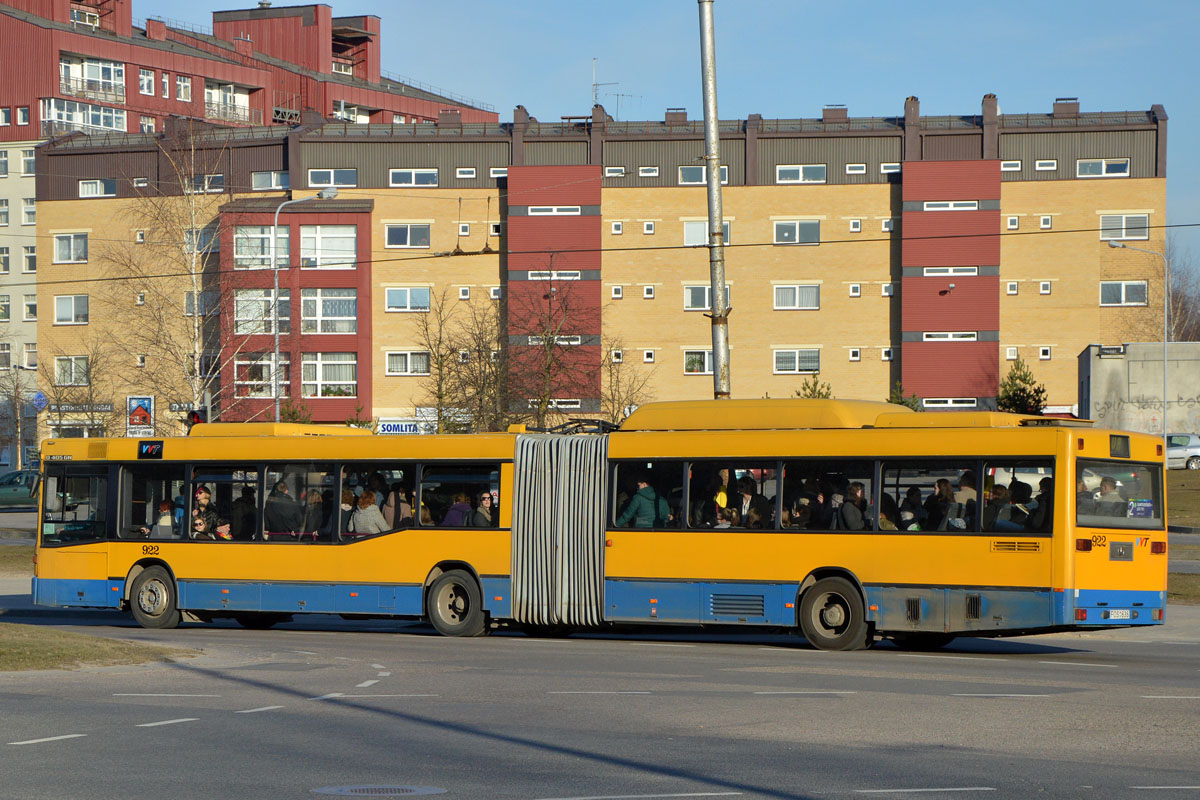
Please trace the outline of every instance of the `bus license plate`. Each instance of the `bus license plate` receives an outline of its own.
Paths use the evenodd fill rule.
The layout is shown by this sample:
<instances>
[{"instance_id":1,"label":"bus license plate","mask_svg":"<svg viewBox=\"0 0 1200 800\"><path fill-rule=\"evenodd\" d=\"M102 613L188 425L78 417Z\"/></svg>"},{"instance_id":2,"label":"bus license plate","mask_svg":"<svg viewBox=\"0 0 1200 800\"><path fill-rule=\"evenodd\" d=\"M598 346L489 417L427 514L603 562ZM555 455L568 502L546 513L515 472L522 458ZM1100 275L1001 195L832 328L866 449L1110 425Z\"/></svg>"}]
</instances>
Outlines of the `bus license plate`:
<instances>
[{"instance_id":1,"label":"bus license plate","mask_svg":"<svg viewBox=\"0 0 1200 800\"><path fill-rule=\"evenodd\" d=\"M1114 620L1130 620L1130 610L1126 609L1112 609L1109 614L1109 619Z\"/></svg>"}]
</instances>

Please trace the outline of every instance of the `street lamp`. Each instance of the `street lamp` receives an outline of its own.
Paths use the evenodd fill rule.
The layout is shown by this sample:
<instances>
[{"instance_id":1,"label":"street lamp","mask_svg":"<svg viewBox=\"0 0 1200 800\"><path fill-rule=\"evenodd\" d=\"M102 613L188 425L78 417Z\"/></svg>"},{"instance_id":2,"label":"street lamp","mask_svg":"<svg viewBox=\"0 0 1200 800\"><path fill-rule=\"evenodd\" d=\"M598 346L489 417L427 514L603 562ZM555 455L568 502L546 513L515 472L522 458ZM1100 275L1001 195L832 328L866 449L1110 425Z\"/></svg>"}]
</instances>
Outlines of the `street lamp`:
<instances>
[{"instance_id":1,"label":"street lamp","mask_svg":"<svg viewBox=\"0 0 1200 800\"><path fill-rule=\"evenodd\" d=\"M279 268L276 255L279 213L285 206L314 199L333 199L338 195L337 187L329 187L320 190L317 195L283 201L276 207L272 229L270 250L274 292L271 305L273 321L274 341L272 371L272 392L274 400L274 420L277 424L280 420L279 366L280 354L280 335L278 314L279 288ZM290 264L290 247L289 249L289 266Z\"/></svg>"},{"instance_id":2,"label":"street lamp","mask_svg":"<svg viewBox=\"0 0 1200 800\"><path fill-rule=\"evenodd\" d=\"M1167 369L1168 351L1167 344L1169 340L1168 330L1169 318L1170 276L1169 263L1165 254L1153 250L1131 246L1113 239L1108 239L1108 247L1133 250L1157 256L1163 260L1164 292L1163 308L1164 312L1162 356L1163 364L1163 385L1162 389L1163 399L1162 431L1163 437L1163 453L1165 458L1167 453L1168 441L1168 430L1167 419L1168 401L1167 390L1168 382Z\"/></svg>"}]
</instances>

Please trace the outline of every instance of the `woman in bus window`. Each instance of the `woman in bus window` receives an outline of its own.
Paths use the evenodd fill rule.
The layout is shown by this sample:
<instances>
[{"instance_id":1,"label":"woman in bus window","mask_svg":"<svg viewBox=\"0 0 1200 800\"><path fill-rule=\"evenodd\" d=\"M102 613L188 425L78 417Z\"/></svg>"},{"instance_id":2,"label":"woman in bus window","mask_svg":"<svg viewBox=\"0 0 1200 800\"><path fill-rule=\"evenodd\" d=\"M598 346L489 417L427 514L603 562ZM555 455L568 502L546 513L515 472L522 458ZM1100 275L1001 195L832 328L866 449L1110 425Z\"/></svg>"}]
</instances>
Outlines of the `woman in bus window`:
<instances>
[{"instance_id":1,"label":"woman in bus window","mask_svg":"<svg viewBox=\"0 0 1200 800\"><path fill-rule=\"evenodd\" d=\"M843 502L838 508L838 514L839 528L845 530L862 530L870 528L865 493L865 487L863 483L856 481L849 484L845 493Z\"/></svg>"},{"instance_id":2,"label":"woman in bus window","mask_svg":"<svg viewBox=\"0 0 1200 800\"><path fill-rule=\"evenodd\" d=\"M357 507L353 514L352 525L355 533L364 535L382 533L388 529L386 522L377 504L374 491L367 488L357 500Z\"/></svg>"},{"instance_id":3,"label":"woman in bus window","mask_svg":"<svg viewBox=\"0 0 1200 800\"><path fill-rule=\"evenodd\" d=\"M472 523L472 527L491 527L493 523L494 510L493 509L493 499L490 492L483 492L479 498L479 504L474 512Z\"/></svg>"}]
</instances>

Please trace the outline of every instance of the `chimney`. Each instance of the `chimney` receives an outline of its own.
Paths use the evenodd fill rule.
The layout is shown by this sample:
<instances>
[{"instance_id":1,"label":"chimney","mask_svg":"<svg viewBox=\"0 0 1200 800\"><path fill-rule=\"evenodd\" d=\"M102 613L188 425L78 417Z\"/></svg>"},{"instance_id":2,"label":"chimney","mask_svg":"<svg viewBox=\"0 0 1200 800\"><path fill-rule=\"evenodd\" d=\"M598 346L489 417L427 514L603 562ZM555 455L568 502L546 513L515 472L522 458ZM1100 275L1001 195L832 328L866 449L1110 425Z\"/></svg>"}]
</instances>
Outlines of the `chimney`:
<instances>
[{"instance_id":1,"label":"chimney","mask_svg":"<svg viewBox=\"0 0 1200 800\"><path fill-rule=\"evenodd\" d=\"M1077 97L1061 97L1055 99L1053 107L1052 118L1073 118L1078 117L1080 104Z\"/></svg>"},{"instance_id":2,"label":"chimney","mask_svg":"<svg viewBox=\"0 0 1200 800\"><path fill-rule=\"evenodd\" d=\"M271 3L270 0L259 0L258 7L260 9L267 9L271 7Z\"/></svg>"},{"instance_id":3,"label":"chimney","mask_svg":"<svg viewBox=\"0 0 1200 800\"><path fill-rule=\"evenodd\" d=\"M822 114L822 121L826 123L833 122L844 122L848 120L848 108L843 104L828 104L823 107Z\"/></svg>"},{"instance_id":4,"label":"chimney","mask_svg":"<svg viewBox=\"0 0 1200 800\"><path fill-rule=\"evenodd\" d=\"M982 155L983 159L999 159L998 136L998 103L996 95L992 93L984 94L981 105L983 140Z\"/></svg>"},{"instance_id":5,"label":"chimney","mask_svg":"<svg viewBox=\"0 0 1200 800\"><path fill-rule=\"evenodd\" d=\"M159 41L165 41L167 38L165 21L157 19L146 19L145 35L149 39Z\"/></svg>"},{"instance_id":6,"label":"chimney","mask_svg":"<svg viewBox=\"0 0 1200 800\"><path fill-rule=\"evenodd\" d=\"M667 108L665 115L665 124L669 126L678 125L685 125L688 121L686 108Z\"/></svg>"},{"instance_id":7,"label":"chimney","mask_svg":"<svg viewBox=\"0 0 1200 800\"><path fill-rule=\"evenodd\" d=\"M904 112L904 146L903 161L921 161L919 97L910 96L905 99Z\"/></svg>"}]
</instances>

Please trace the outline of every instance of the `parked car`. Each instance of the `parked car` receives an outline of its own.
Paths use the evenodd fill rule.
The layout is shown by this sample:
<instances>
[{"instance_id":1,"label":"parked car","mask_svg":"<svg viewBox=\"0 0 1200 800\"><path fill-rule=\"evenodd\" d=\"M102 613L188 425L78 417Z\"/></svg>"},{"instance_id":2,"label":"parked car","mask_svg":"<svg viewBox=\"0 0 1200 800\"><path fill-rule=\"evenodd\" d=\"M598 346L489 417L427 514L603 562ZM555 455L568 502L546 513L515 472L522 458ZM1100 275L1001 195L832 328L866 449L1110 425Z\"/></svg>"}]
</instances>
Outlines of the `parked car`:
<instances>
[{"instance_id":1,"label":"parked car","mask_svg":"<svg viewBox=\"0 0 1200 800\"><path fill-rule=\"evenodd\" d=\"M32 470L18 470L0 476L0 507L23 506L36 506L36 498L31 495L31 491L36 484L37 471Z\"/></svg>"},{"instance_id":2,"label":"parked car","mask_svg":"<svg viewBox=\"0 0 1200 800\"><path fill-rule=\"evenodd\" d=\"M1167 465L1169 469L1175 468L1200 469L1200 434L1168 434L1167 441Z\"/></svg>"}]
</instances>

